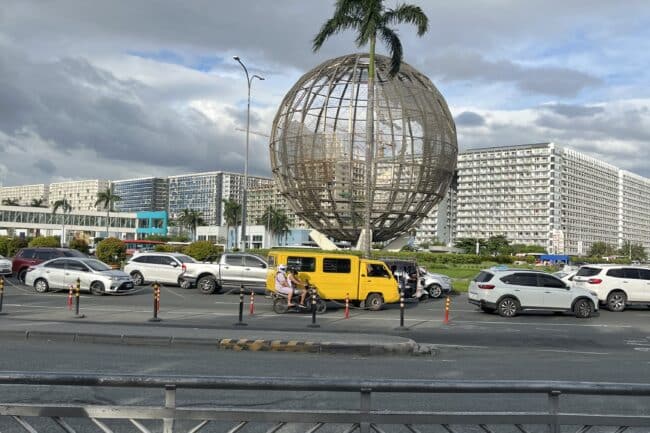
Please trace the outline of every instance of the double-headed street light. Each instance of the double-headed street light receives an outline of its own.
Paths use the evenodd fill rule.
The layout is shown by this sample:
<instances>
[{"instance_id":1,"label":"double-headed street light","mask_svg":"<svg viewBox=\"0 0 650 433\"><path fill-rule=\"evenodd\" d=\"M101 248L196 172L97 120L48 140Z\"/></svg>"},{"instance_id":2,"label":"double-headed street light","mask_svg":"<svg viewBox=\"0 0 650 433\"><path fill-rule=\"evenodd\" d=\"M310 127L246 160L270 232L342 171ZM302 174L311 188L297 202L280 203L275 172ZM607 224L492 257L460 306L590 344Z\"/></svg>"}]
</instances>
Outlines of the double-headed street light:
<instances>
[{"instance_id":1,"label":"double-headed street light","mask_svg":"<svg viewBox=\"0 0 650 433\"><path fill-rule=\"evenodd\" d=\"M242 190L241 230L240 251L246 251L246 224L247 210L246 212L247 202L248 174L249 145L250 125L250 116L251 84L253 79L256 78L260 80L264 80L264 78L258 75L249 76L248 70L241 60L239 56L233 56L233 59L237 61L242 67L245 73L248 87L247 112L246 141L244 176L244 182Z\"/></svg>"}]
</instances>

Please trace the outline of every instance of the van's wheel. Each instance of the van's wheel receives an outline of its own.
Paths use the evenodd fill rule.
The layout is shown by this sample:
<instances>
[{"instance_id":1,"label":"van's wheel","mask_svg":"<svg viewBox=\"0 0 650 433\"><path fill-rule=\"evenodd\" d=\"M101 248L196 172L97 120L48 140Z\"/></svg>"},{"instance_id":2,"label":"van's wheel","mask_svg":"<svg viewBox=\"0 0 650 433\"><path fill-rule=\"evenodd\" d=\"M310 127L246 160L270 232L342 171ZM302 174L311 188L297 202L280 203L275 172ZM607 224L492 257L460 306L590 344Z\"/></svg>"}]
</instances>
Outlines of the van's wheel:
<instances>
[{"instance_id":1,"label":"van's wheel","mask_svg":"<svg viewBox=\"0 0 650 433\"><path fill-rule=\"evenodd\" d=\"M217 286L217 281L213 276L207 275L200 278L197 282L197 286L202 294L208 295L216 292Z\"/></svg>"},{"instance_id":2,"label":"van's wheel","mask_svg":"<svg viewBox=\"0 0 650 433\"><path fill-rule=\"evenodd\" d=\"M324 300L320 299L316 302L316 313L318 314L322 314L326 312L327 308L327 304Z\"/></svg>"},{"instance_id":3,"label":"van's wheel","mask_svg":"<svg viewBox=\"0 0 650 433\"><path fill-rule=\"evenodd\" d=\"M436 299L441 297L442 293L442 289L440 285L436 284L431 284L427 289L427 293L430 298L432 298Z\"/></svg>"},{"instance_id":4,"label":"van's wheel","mask_svg":"<svg viewBox=\"0 0 650 433\"><path fill-rule=\"evenodd\" d=\"M144 284L144 280L143 276L140 272L136 271L135 271L130 274L135 286L140 286Z\"/></svg>"},{"instance_id":5,"label":"van's wheel","mask_svg":"<svg viewBox=\"0 0 650 433\"><path fill-rule=\"evenodd\" d=\"M48 291L49 290L49 286L46 280L42 278L40 278L35 281L34 286L36 292L40 293L44 293Z\"/></svg>"},{"instance_id":6,"label":"van's wheel","mask_svg":"<svg viewBox=\"0 0 650 433\"><path fill-rule=\"evenodd\" d=\"M101 282L97 281L96 281L91 284L90 289L91 294L96 296L100 296L104 294L104 286Z\"/></svg>"},{"instance_id":7,"label":"van's wheel","mask_svg":"<svg viewBox=\"0 0 650 433\"><path fill-rule=\"evenodd\" d=\"M614 291L608 295L607 300L607 305L609 310L613 312L621 312L625 309L627 298L624 292L620 291Z\"/></svg>"},{"instance_id":8,"label":"van's wheel","mask_svg":"<svg viewBox=\"0 0 650 433\"><path fill-rule=\"evenodd\" d=\"M286 298L276 298L273 303L273 311L278 314L283 314L287 312L288 310L288 303Z\"/></svg>"},{"instance_id":9,"label":"van's wheel","mask_svg":"<svg viewBox=\"0 0 650 433\"><path fill-rule=\"evenodd\" d=\"M383 298L380 294L376 293L373 293L368 295L365 301L365 307L370 310L372 311L376 311L380 310L383 306L384 303Z\"/></svg>"},{"instance_id":10,"label":"van's wheel","mask_svg":"<svg viewBox=\"0 0 650 433\"><path fill-rule=\"evenodd\" d=\"M593 315L594 308L593 304L588 300L584 299L580 299L575 303L574 307L574 311L575 317L580 318L589 318Z\"/></svg>"},{"instance_id":11,"label":"van's wheel","mask_svg":"<svg viewBox=\"0 0 650 433\"><path fill-rule=\"evenodd\" d=\"M508 318L516 316L517 312L518 312L520 307L519 302L515 299L511 297L505 297L498 303L497 307L499 314L503 317L508 317Z\"/></svg>"}]
</instances>

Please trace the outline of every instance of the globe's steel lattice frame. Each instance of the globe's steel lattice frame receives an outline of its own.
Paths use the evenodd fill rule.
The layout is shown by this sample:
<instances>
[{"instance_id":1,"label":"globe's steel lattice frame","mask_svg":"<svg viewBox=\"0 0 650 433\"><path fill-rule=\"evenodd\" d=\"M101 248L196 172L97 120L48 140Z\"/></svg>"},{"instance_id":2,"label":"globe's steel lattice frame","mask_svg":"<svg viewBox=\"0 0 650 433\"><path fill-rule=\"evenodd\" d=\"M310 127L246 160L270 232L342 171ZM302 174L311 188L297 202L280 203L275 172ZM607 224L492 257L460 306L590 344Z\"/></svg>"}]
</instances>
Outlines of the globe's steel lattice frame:
<instances>
[{"instance_id":1,"label":"globe's steel lattice frame","mask_svg":"<svg viewBox=\"0 0 650 433\"><path fill-rule=\"evenodd\" d=\"M363 226L363 217L366 204L366 119L368 80L368 54L359 53L328 60L304 75L285 96L274 120L270 142L271 163L275 179L297 215L314 228L338 240L357 241ZM374 241L385 241L405 232L425 215L444 197L456 166L458 149L453 118L443 97L430 80L406 63L402 63L400 71L395 78L389 80L390 58L376 55L374 126L375 152L373 162L371 224Z\"/></svg>"}]
</instances>

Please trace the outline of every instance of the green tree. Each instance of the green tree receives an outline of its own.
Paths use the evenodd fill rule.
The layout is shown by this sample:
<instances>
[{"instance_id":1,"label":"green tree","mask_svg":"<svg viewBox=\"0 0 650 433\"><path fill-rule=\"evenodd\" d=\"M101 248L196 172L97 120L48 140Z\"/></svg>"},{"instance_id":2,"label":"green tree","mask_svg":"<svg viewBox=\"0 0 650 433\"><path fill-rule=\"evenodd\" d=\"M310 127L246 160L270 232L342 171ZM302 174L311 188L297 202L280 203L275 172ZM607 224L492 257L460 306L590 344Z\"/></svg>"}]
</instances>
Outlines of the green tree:
<instances>
[{"instance_id":1,"label":"green tree","mask_svg":"<svg viewBox=\"0 0 650 433\"><path fill-rule=\"evenodd\" d=\"M56 247L60 246L60 238L57 236L40 236L32 239L28 244L29 247Z\"/></svg>"},{"instance_id":2,"label":"green tree","mask_svg":"<svg viewBox=\"0 0 650 433\"><path fill-rule=\"evenodd\" d=\"M18 199L14 199L6 198L7 199L2 199L1 205L11 206L20 206L19 201Z\"/></svg>"},{"instance_id":3,"label":"green tree","mask_svg":"<svg viewBox=\"0 0 650 433\"><path fill-rule=\"evenodd\" d=\"M290 221L284 210L268 206L262 216L258 219L257 223L261 225L265 225L269 233L273 235L279 241L282 236L286 236L290 231L289 225Z\"/></svg>"},{"instance_id":4,"label":"green tree","mask_svg":"<svg viewBox=\"0 0 650 433\"><path fill-rule=\"evenodd\" d=\"M15 256L15 255L19 249L24 248L28 246L28 241L27 239L19 238L14 238L9 241L9 243L7 247L7 257L11 257Z\"/></svg>"},{"instance_id":5,"label":"green tree","mask_svg":"<svg viewBox=\"0 0 650 433\"><path fill-rule=\"evenodd\" d=\"M198 261L204 261L210 258L214 260L217 256L223 252L219 247L208 241L198 241L186 246L183 250L183 252Z\"/></svg>"},{"instance_id":6,"label":"green tree","mask_svg":"<svg viewBox=\"0 0 650 433\"><path fill-rule=\"evenodd\" d=\"M486 243L486 253L494 256L499 255L508 255L512 253L512 249L507 238L503 235L489 237Z\"/></svg>"},{"instance_id":7,"label":"green tree","mask_svg":"<svg viewBox=\"0 0 650 433\"><path fill-rule=\"evenodd\" d=\"M85 254L88 254L89 250L89 246L87 242L83 239L79 238L74 238L70 241L69 246L71 248L77 250Z\"/></svg>"},{"instance_id":8,"label":"green tree","mask_svg":"<svg viewBox=\"0 0 650 433\"><path fill-rule=\"evenodd\" d=\"M386 44L391 56L391 68L388 75L392 78L399 72L403 55L403 48L397 33L391 26L403 23L416 24L418 36L422 36L428 29L428 19L420 7L403 4L394 9L387 9L384 5L384 0L337 0L333 17L325 22L313 40L313 50L317 52L328 38L344 30L355 30L357 34L356 41L358 48L369 44L368 93L366 115L366 203L364 222L364 227L366 238L364 244L364 255L369 258L372 240L371 227L371 206L374 147L374 114L375 50L377 37Z\"/></svg>"},{"instance_id":9,"label":"green tree","mask_svg":"<svg viewBox=\"0 0 650 433\"><path fill-rule=\"evenodd\" d=\"M61 238L61 246L64 246L66 237L65 234L66 214L72 213L73 208L65 197L58 200L53 203L52 214L55 215L60 208L63 213L62 233Z\"/></svg>"},{"instance_id":10,"label":"green tree","mask_svg":"<svg viewBox=\"0 0 650 433\"><path fill-rule=\"evenodd\" d=\"M476 244L478 240L480 252L484 252L486 245L486 241L482 239L470 238L459 238L454 242L454 247L462 250L464 254L475 254L476 250Z\"/></svg>"},{"instance_id":11,"label":"green tree","mask_svg":"<svg viewBox=\"0 0 650 433\"><path fill-rule=\"evenodd\" d=\"M110 237L103 240L97 244L96 253L95 253L98 259L110 265L120 265L122 261L126 259L126 245L120 240L116 238Z\"/></svg>"},{"instance_id":12,"label":"green tree","mask_svg":"<svg viewBox=\"0 0 650 433\"><path fill-rule=\"evenodd\" d=\"M42 198L34 198L36 199L32 199L30 205L32 207L47 207L44 199Z\"/></svg>"},{"instance_id":13,"label":"green tree","mask_svg":"<svg viewBox=\"0 0 650 433\"><path fill-rule=\"evenodd\" d=\"M603 257L612 256L616 254L616 250L613 246L606 243L602 241L598 241L593 243L590 248L588 254L591 257Z\"/></svg>"},{"instance_id":14,"label":"green tree","mask_svg":"<svg viewBox=\"0 0 650 433\"><path fill-rule=\"evenodd\" d=\"M642 244L635 244L630 241L625 241L620 249L619 248L618 254L627 258L633 261L643 261L647 260L647 254Z\"/></svg>"},{"instance_id":15,"label":"green tree","mask_svg":"<svg viewBox=\"0 0 650 433\"><path fill-rule=\"evenodd\" d=\"M235 233L234 246L238 245L237 242L237 232L236 227L240 224L241 220L241 205L234 200L230 199L223 199L224 207L224 211L223 215L226 225L228 234L230 227L235 227Z\"/></svg>"},{"instance_id":16,"label":"green tree","mask_svg":"<svg viewBox=\"0 0 650 433\"><path fill-rule=\"evenodd\" d=\"M177 219L177 220L180 225L189 229L191 233L193 241L196 241L197 236L196 234L197 226L201 226L205 225L205 222L200 211L191 209L185 208Z\"/></svg>"},{"instance_id":17,"label":"green tree","mask_svg":"<svg viewBox=\"0 0 650 433\"><path fill-rule=\"evenodd\" d=\"M99 206L106 210L107 214L106 225L106 236L109 237L110 217L110 211L113 211L113 207L114 203L121 201L121 197L113 193L109 186L106 190L98 192L97 197L95 204L96 207Z\"/></svg>"},{"instance_id":18,"label":"green tree","mask_svg":"<svg viewBox=\"0 0 650 433\"><path fill-rule=\"evenodd\" d=\"M0 255L7 257L9 257L8 250L9 245L11 241L11 238L7 236L0 236Z\"/></svg>"}]
</instances>

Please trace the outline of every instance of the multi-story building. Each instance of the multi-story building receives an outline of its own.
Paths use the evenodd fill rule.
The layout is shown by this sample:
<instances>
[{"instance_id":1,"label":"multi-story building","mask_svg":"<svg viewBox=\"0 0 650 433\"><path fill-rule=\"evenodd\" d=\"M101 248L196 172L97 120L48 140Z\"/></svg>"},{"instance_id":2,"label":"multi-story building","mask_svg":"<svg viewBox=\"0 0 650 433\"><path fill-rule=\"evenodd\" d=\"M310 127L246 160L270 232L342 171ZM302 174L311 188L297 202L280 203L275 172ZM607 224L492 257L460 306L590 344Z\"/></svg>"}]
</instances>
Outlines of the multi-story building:
<instances>
[{"instance_id":1,"label":"multi-story building","mask_svg":"<svg viewBox=\"0 0 650 433\"><path fill-rule=\"evenodd\" d=\"M111 182L111 187L114 194L119 196L121 200L115 203L114 207L116 211L127 212L167 210L169 197L168 180L165 178L151 177L141 178L115 181Z\"/></svg>"},{"instance_id":2,"label":"multi-story building","mask_svg":"<svg viewBox=\"0 0 650 433\"><path fill-rule=\"evenodd\" d=\"M248 194L247 225L253 225L257 224L266 225L260 220L270 206L277 210L283 211L286 215L289 223L289 227L296 228L306 228L307 226L305 222L299 219L289 204L287 200L276 185L272 183L266 185L252 188L248 190Z\"/></svg>"},{"instance_id":3,"label":"multi-story building","mask_svg":"<svg viewBox=\"0 0 650 433\"><path fill-rule=\"evenodd\" d=\"M436 205L432 209L429 213L418 225L415 230L415 242L418 244L427 243L431 245L435 243L441 243L447 246L452 246L455 227L456 223L457 199L457 176L455 175L443 199Z\"/></svg>"},{"instance_id":4,"label":"multi-story building","mask_svg":"<svg viewBox=\"0 0 650 433\"><path fill-rule=\"evenodd\" d=\"M642 245L650 250L650 180L623 170L592 157L552 143L472 149L458 155L457 180L450 190L451 206L439 206L419 227L416 239L422 242L435 232L438 239L451 243L460 238L487 238L503 234L512 243L541 245L552 253L585 254L594 242L603 242L619 247L626 242ZM445 236L444 225L454 227L449 238Z\"/></svg>"},{"instance_id":5,"label":"multi-story building","mask_svg":"<svg viewBox=\"0 0 650 433\"><path fill-rule=\"evenodd\" d=\"M104 191L109 188L109 181L105 180L83 180L81 181L70 181L50 184L49 189L48 204L51 208L55 202L65 198L73 209L77 211L94 211L98 210L95 204L97 200L99 192Z\"/></svg>"},{"instance_id":6,"label":"multi-story building","mask_svg":"<svg viewBox=\"0 0 650 433\"><path fill-rule=\"evenodd\" d=\"M14 201L21 206L29 206L33 205L35 201L39 203L43 206L47 206L48 202L48 188L46 184L36 184L34 185L27 185L4 187L0 187L0 202L10 201Z\"/></svg>"}]
</instances>

